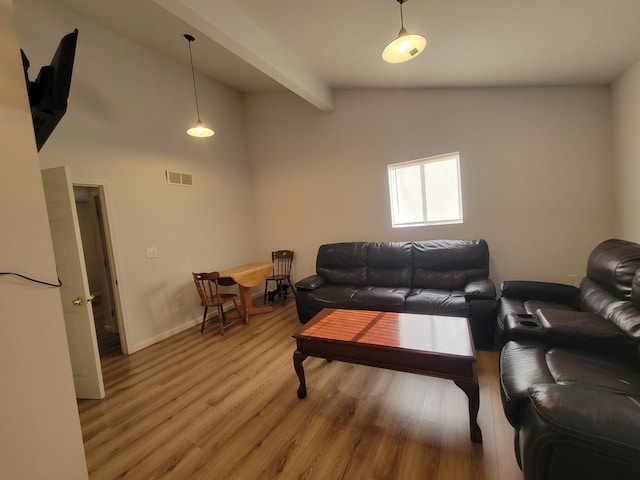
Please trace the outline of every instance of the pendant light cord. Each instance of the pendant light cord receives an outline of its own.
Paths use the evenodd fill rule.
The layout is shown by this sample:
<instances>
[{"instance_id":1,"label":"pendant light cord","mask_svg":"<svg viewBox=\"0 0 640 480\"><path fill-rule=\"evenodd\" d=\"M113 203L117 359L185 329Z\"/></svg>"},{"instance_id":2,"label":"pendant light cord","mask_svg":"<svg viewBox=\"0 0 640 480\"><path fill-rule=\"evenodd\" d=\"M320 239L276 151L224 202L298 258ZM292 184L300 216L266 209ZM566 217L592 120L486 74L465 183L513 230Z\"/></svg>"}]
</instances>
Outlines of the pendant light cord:
<instances>
[{"instance_id":1,"label":"pendant light cord","mask_svg":"<svg viewBox=\"0 0 640 480\"><path fill-rule=\"evenodd\" d=\"M191 46L191 43L193 40L189 38L185 36L185 38L187 38L189 47L190 59L191 66L192 72L193 85L194 89L194 93L196 105L197 117L199 123L200 121L198 102L196 84L195 76L195 72L193 62Z\"/></svg>"},{"instance_id":2,"label":"pendant light cord","mask_svg":"<svg viewBox=\"0 0 640 480\"><path fill-rule=\"evenodd\" d=\"M400 10L401 24L401 28L404 28L403 19L403 5L404 1L400 1L400 6L401 6Z\"/></svg>"}]
</instances>

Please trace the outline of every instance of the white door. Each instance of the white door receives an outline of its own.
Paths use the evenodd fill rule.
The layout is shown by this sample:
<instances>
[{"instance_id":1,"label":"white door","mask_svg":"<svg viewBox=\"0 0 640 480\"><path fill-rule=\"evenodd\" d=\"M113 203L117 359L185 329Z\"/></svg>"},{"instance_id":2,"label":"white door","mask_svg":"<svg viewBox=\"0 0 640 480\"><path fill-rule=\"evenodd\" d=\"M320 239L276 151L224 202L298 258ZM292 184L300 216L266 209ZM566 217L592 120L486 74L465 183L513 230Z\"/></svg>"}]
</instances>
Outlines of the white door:
<instances>
[{"instance_id":1,"label":"white door","mask_svg":"<svg viewBox=\"0 0 640 480\"><path fill-rule=\"evenodd\" d=\"M60 289L68 344L76 393L77 398L101 399L105 395L94 321L90 301L90 295L77 215L69 171L65 166L56 168L41 170L57 269L63 285Z\"/></svg>"}]
</instances>

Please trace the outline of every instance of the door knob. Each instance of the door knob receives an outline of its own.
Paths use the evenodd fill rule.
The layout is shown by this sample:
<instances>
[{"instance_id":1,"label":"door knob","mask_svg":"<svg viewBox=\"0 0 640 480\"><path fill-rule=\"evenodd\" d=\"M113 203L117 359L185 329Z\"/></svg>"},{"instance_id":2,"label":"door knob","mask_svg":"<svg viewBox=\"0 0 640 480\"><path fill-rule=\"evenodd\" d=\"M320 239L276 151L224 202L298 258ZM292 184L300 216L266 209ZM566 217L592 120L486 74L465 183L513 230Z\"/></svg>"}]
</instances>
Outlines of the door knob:
<instances>
[{"instance_id":1,"label":"door knob","mask_svg":"<svg viewBox=\"0 0 640 480\"><path fill-rule=\"evenodd\" d=\"M76 299L72 300L72 304L75 306L79 306L83 304L84 303L84 299L81 297L77 297ZM87 303L91 303L91 301L95 299L95 295L91 294L86 298Z\"/></svg>"}]
</instances>

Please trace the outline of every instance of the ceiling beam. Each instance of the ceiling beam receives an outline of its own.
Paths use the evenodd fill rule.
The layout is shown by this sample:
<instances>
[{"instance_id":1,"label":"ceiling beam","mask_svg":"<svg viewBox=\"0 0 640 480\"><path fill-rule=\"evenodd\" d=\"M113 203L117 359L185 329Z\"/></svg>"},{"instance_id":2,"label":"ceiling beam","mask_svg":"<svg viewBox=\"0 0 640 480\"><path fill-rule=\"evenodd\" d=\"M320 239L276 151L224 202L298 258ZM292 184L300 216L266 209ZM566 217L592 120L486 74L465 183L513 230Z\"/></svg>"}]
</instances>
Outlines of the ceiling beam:
<instances>
[{"instance_id":1,"label":"ceiling beam","mask_svg":"<svg viewBox=\"0 0 640 480\"><path fill-rule=\"evenodd\" d=\"M330 88L290 54L267 33L251 21L228 2L212 2L208 0L153 0L159 5L197 30L270 77L322 111L327 112L334 110L333 94Z\"/></svg>"}]
</instances>

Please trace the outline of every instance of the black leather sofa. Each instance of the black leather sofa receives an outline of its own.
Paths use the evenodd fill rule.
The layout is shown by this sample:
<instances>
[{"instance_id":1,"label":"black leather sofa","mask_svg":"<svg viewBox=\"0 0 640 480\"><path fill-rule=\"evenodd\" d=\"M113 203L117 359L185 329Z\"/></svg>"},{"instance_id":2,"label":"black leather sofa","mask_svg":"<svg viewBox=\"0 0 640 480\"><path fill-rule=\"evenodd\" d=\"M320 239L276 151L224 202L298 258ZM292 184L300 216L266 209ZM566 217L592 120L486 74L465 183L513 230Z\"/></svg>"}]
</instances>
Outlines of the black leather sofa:
<instances>
[{"instance_id":1,"label":"black leather sofa","mask_svg":"<svg viewBox=\"0 0 640 480\"><path fill-rule=\"evenodd\" d=\"M316 263L316 274L298 281L295 286L295 297L300 322L305 323L324 308L334 308L419 313L452 316L464 316L470 319L470 325L476 348L491 348L494 335L496 308L496 293L494 284L489 278L489 250L485 240L429 240L412 242L349 242L326 244L319 247Z\"/></svg>"},{"instance_id":2,"label":"black leather sofa","mask_svg":"<svg viewBox=\"0 0 640 480\"><path fill-rule=\"evenodd\" d=\"M541 282L504 282L498 307L499 337L504 343L500 356L500 377L503 408L507 418L515 429L515 454L526 480L585 479L640 479L640 245L622 240L612 239L601 243L592 251L587 263L587 273L579 288Z\"/></svg>"}]
</instances>

